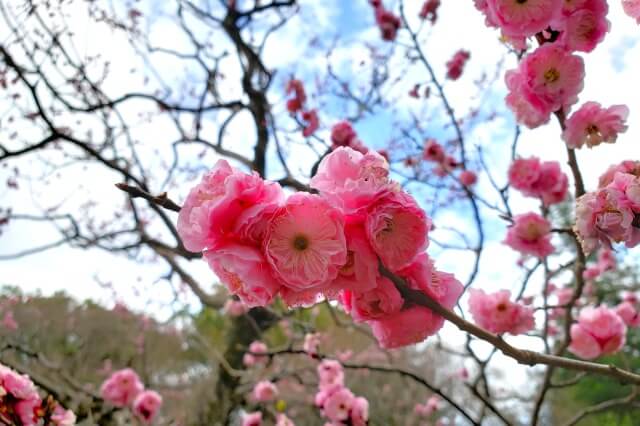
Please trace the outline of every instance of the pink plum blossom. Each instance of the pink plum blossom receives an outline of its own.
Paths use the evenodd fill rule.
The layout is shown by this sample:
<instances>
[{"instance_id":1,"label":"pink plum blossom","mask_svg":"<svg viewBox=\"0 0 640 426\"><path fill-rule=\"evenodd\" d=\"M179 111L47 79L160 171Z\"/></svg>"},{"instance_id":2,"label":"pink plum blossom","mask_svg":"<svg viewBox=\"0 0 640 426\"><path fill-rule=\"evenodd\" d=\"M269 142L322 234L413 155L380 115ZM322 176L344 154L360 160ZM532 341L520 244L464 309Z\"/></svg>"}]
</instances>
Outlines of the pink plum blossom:
<instances>
[{"instance_id":1,"label":"pink plum blossom","mask_svg":"<svg viewBox=\"0 0 640 426\"><path fill-rule=\"evenodd\" d=\"M351 214L368 206L377 195L394 187L389 178L389 166L386 160L379 153L372 151L363 154L349 147L339 147L324 158L320 163L316 175L311 179L310 186L319 191L321 195L335 205L340 207L346 214Z\"/></svg>"},{"instance_id":2,"label":"pink plum blossom","mask_svg":"<svg viewBox=\"0 0 640 426\"><path fill-rule=\"evenodd\" d=\"M278 413L276 417L276 422L275 426L295 426L295 423L288 417L283 413Z\"/></svg>"},{"instance_id":3,"label":"pink plum blossom","mask_svg":"<svg viewBox=\"0 0 640 426\"><path fill-rule=\"evenodd\" d=\"M563 139L570 148L579 148L585 145L590 148L598 145L602 143L615 143L619 133L626 131L627 127L625 123L629 112L628 108L624 105L615 105L605 109L598 102L586 102L566 120L566 127L562 135Z\"/></svg>"},{"instance_id":4,"label":"pink plum blossom","mask_svg":"<svg viewBox=\"0 0 640 426\"><path fill-rule=\"evenodd\" d=\"M429 20L430 22L435 23L437 19L437 10L440 6L441 0L425 0L423 4L419 13L419 18Z\"/></svg>"},{"instance_id":5,"label":"pink plum blossom","mask_svg":"<svg viewBox=\"0 0 640 426\"><path fill-rule=\"evenodd\" d=\"M307 122L306 123L302 133L304 137L308 137L312 135L318 129L320 124L318 114L316 108L308 111L304 111L301 116L303 121Z\"/></svg>"},{"instance_id":6,"label":"pink plum blossom","mask_svg":"<svg viewBox=\"0 0 640 426\"><path fill-rule=\"evenodd\" d=\"M614 188L607 187L594 192L588 193L578 198L576 208L576 221L574 228L586 253L590 253L602 243L609 248L611 241L618 242L625 242L628 248L637 245L640 241L640 228L634 226L635 214L625 202L625 194Z\"/></svg>"},{"instance_id":7,"label":"pink plum blossom","mask_svg":"<svg viewBox=\"0 0 640 426\"><path fill-rule=\"evenodd\" d=\"M625 342L627 328L623 320L617 315L615 311L603 306L596 308L589 307L582 309L579 315L577 323L572 324L570 331L571 337L571 343L568 349L579 357L586 359L593 359L601 356L615 353L621 349Z\"/></svg>"},{"instance_id":8,"label":"pink plum blossom","mask_svg":"<svg viewBox=\"0 0 640 426\"><path fill-rule=\"evenodd\" d=\"M640 161L626 160L620 163L610 166L599 178L598 187L599 189L608 186L612 181L613 183L614 178L617 173L624 173L633 175L639 178L640 174Z\"/></svg>"},{"instance_id":9,"label":"pink plum blossom","mask_svg":"<svg viewBox=\"0 0 640 426\"><path fill-rule=\"evenodd\" d=\"M505 35L515 37L528 37L546 29L550 23L559 13L561 9L562 2L551 0L530 0L526 1L516 0L488 0L481 2L476 1L476 6L487 13L489 22L499 27ZM482 7L482 3L487 4Z\"/></svg>"},{"instance_id":10,"label":"pink plum blossom","mask_svg":"<svg viewBox=\"0 0 640 426\"><path fill-rule=\"evenodd\" d=\"M401 22L399 18L390 11L387 10L380 6L375 9L375 16L376 22L381 32L382 39L387 41L391 41L395 40L397 32L401 26Z\"/></svg>"},{"instance_id":11,"label":"pink plum blossom","mask_svg":"<svg viewBox=\"0 0 640 426\"><path fill-rule=\"evenodd\" d=\"M306 95L303 84L300 80L294 79L290 79L287 83L285 90L286 94L293 94L292 98L288 99L286 106L288 111L292 114L294 114L302 109L306 100Z\"/></svg>"},{"instance_id":12,"label":"pink plum blossom","mask_svg":"<svg viewBox=\"0 0 640 426\"><path fill-rule=\"evenodd\" d=\"M224 196L226 191L225 186L226 178L232 174L235 170L224 160L219 160L211 171L204 175L200 183L191 190L179 214L178 219L177 228L185 247L192 252L198 252L210 247L213 245L209 237L209 228L211 224L209 218L209 214L212 207Z\"/></svg>"},{"instance_id":13,"label":"pink plum blossom","mask_svg":"<svg viewBox=\"0 0 640 426\"><path fill-rule=\"evenodd\" d=\"M264 244L264 252L276 276L281 280L283 285L294 291L300 291L316 289L320 290L336 277L341 267L346 263L347 257L346 243L344 233L344 219L340 212L318 195L303 193L297 193L290 196L283 207L278 210L269 224Z\"/></svg>"},{"instance_id":14,"label":"pink plum blossom","mask_svg":"<svg viewBox=\"0 0 640 426\"><path fill-rule=\"evenodd\" d=\"M428 139L425 143L423 150L423 158L426 160L435 162L439 163L444 161L445 157L445 152L443 147L434 139Z\"/></svg>"},{"instance_id":15,"label":"pink plum blossom","mask_svg":"<svg viewBox=\"0 0 640 426\"><path fill-rule=\"evenodd\" d=\"M391 270L395 271L408 265L421 252L425 250L428 244L427 235L431 227L431 221L412 197L402 192L390 192L381 197L369 208L365 223L366 232L372 247L386 266Z\"/></svg>"},{"instance_id":16,"label":"pink plum blossom","mask_svg":"<svg viewBox=\"0 0 640 426\"><path fill-rule=\"evenodd\" d=\"M160 394L151 390L145 390L138 395L133 402L132 411L144 424L151 424L158 414L162 404L162 398Z\"/></svg>"},{"instance_id":17,"label":"pink plum blossom","mask_svg":"<svg viewBox=\"0 0 640 426\"><path fill-rule=\"evenodd\" d=\"M511 165L508 172L508 176L510 185L519 190L526 196L540 198L546 206L558 203L565 199L568 189L568 178L561 170L559 163L554 161L548 161L542 162L536 157L518 158Z\"/></svg>"},{"instance_id":18,"label":"pink plum blossom","mask_svg":"<svg viewBox=\"0 0 640 426\"><path fill-rule=\"evenodd\" d=\"M622 0L622 4L624 12L629 16L635 19L639 25L640 23L640 0Z\"/></svg>"},{"instance_id":19,"label":"pink plum blossom","mask_svg":"<svg viewBox=\"0 0 640 426\"><path fill-rule=\"evenodd\" d=\"M374 335L382 348L395 348L416 343L438 332L444 323L444 319L430 310L419 306L412 306L376 320L368 321ZM421 253L411 265L398 272L399 276L405 279L410 288L425 293L447 309L452 309L463 291L463 286L453 275L436 270L426 253Z\"/></svg>"},{"instance_id":20,"label":"pink plum blossom","mask_svg":"<svg viewBox=\"0 0 640 426\"><path fill-rule=\"evenodd\" d=\"M144 389L143 385L135 371L129 368L126 368L115 372L103 383L100 390L101 396L104 400L117 407L124 407L130 405L134 400Z\"/></svg>"},{"instance_id":21,"label":"pink plum blossom","mask_svg":"<svg viewBox=\"0 0 640 426\"><path fill-rule=\"evenodd\" d=\"M243 417L242 418L242 425L240 426L260 426L262 423L262 412L252 412L250 413L245 413Z\"/></svg>"},{"instance_id":22,"label":"pink plum blossom","mask_svg":"<svg viewBox=\"0 0 640 426\"><path fill-rule=\"evenodd\" d=\"M369 404L368 400L363 397L357 397L352 401L352 405L350 415L351 424L354 426L365 426L368 424L369 416Z\"/></svg>"},{"instance_id":23,"label":"pink plum blossom","mask_svg":"<svg viewBox=\"0 0 640 426\"><path fill-rule=\"evenodd\" d=\"M350 146L353 140L357 139L357 134L353 128L350 122L346 121L340 121L333 126L331 130L331 140L334 147L346 146Z\"/></svg>"},{"instance_id":24,"label":"pink plum blossom","mask_svg":"<svg viewBox=\"0 0 640 426\"><path fill-rule=\"evenodd\" d=\"M465 170L460 173L459 178L461 184L468 187L474 185L477 181L477 176L474 171Z\"/></svg>"},{"instance_id":25,"label":"pink plum blossom","mask_svg":"<svg viewBox=\"0 0 640 426\"><path fill-rule=\"evenodd\" d=\"M204 256L211 268L231 293L239 297L242 302L249 307L264 306L270 303L281 287L281 283L275 278L267 261L260 250L256 248L235 243L221 245L214 249L206 251Z\"/></svg>"},{"instance_id":26,"label":"pink plum blossom","mask_svg":"<svg viewBox=\"0 0 640 426\"><path fill-rule=\"evenodd\" d=\"M640 327L640 313L639 313L636 305L628 301L624 301L615 307L615 311L628 327Z\"/></svg>"},{"instance_id":27,"label":"pink plum blossom","mask_svg":"<svg viewBox=\"0 0 640 426\"><path fill-rule=\"evenodd\" d=\"M469 60L470 56L470 52L462 49L455 53L453 57L446 63L447 71L446 75L448 79L455 80L459 79L463 72L465 64Z\"/></svg>"},{"instance_id":28,"label":"pink plum blossom","mask_svg":"<svg viewBox=\"0 0 640 426\"><path fill-rule=\"evenodd\" d=\"M278 388L274 383L269 381L264 380L257 383L253 389L252 396L255 401L262 402L274 401L278 394Z\"/></svg>"},{"instance_id":29,"label":"pink plum blossom","mask_svg":"<svg viewBox=\"0 0 640 426\"><path fill-rule=\"evenodd\" d=\"M344 380L344 373L342 365L338 361L326 359L319 363L317 367L317 371L319 379L319 388L322 389L330 387L336 385L343 386Z\"/></svg>"},{"instance_id":30,"label":"pink plum blossom","mask_svg":"<svg viewBox=\"0 0 640 426\"><path fill-rule=\"evenodd\" d=\"M258 354L263 354L268 352L268 346L262 342L258 341L253 341L249 346L247 353L244 354L243 359L243 364L248 367L253 366L257 364L263 364L267 362L268 358L265 356L261 356Z\"/></svg>"},{"instance_id":31,"label":"pink plum blossom","mask_svg":"<svg viewBox=\"0 0 640 426\"><path fill-rule=\"evenodd\" d=\"M76 423L76 415L70 410L66 410L59 405L57 405L51 417L51 420L55 426L74 426Z\"/></svg>"},{"instance_id":32,"label":"pink plum blossom","mask_svg":"<svg viewBox=\"0 0 640 426\"><path fill-rule=\"evenodd\" d=\"M323 407L323 413L330 421L337 422L346 421L349 417L350 412L355 401L355 395L348 389L343 387L343 388L337 390L329 395L324 402Z\"/></svg>"},{"instance_id":33,"label":"pink plum blossom","mask_svg":"<svg viewBox=\"0 0 640 426\"><path fill-rule=\"evenodd\" d=\"M319 346L321 342L321 333L307 333L304 338L303 346L303 350L312 356L317 355Z\"/></svg>"},{"instance_id":34,"label":"pink plum blossom","mask_svg":"<svg viewBox=\"0 0 640 426\"><path fill-rule=\"evenodd\" d=\"M535 327L534 312L533 308L525 306L517 302L510 301L511 292L507 290L503 290L493 293L486 293L482 290L478 289L471 289L469 292L469 309L474 320L477 324L491 332L499 334L508 333L515 335L521 334L531 330Z\"/></svg>"},{"instance_id":35,"label":"pink plum blossom","mask_svg":"<svg viewBox=\"0 0 640 426\"><path fill-rule=\"evenodd\" d=\"M542 258L546 257L552 253L554 249L551 243L551 238L550 234L551 226L547 220L538 214L532 212L514 216L514 221L513 225L509 227L505 241L505 244L517 251L525 255L530 255Z\"/></svg>"},{"instance_id":36,"label":"pink plum blossom","mask_svg":"<svg viewBox=\"0 0 640 426\"><path fill-rule=\"evenodd\" d=\"M379 277L375 288L364 292L355 292L344 290L342 301L346 311L351 315L355 322L360 322L381 318L399 311L402 307L404 302L399 292L391 281L385 277Z\"/></svg>"}]
</instances>

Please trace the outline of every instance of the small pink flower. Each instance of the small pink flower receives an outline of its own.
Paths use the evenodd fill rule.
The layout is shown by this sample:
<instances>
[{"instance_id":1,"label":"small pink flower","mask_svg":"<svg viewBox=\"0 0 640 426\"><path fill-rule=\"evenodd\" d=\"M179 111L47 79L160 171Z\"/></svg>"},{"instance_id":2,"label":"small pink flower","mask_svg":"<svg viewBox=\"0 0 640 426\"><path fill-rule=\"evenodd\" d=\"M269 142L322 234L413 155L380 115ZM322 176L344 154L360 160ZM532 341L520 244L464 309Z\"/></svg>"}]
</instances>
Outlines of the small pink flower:
<instances>
[{"instance_id":1,"label":"small pink flower","mask_svg":"<svg viewBox=\"0 0 640 426\"><path fill-rule=\"evenodd\" d=\"M319 119L318 114L316 108L308 111L304 111L302 114L302 120L306 122L306 126L303 129L302 133L304 137L308 137L312 135L319 127Z\"/></svg>"},{"instance_id":2,"label":"small pink flower","mask_svg":"<svg viewBox=\"0 0 640 426\"><path fill-rule=\"evenodd\" d=\"M428 139L425 143L423 151L423 157L425 160L440 163L444 161L446 155L443 147L434 139Z\"/></svg>"},{"instance_id":3,"label":"small pink flower","mask_svg":"<svg viewBox=\"0 0 640 426\"><path fill-rule=\"evenodd\" d=\"M552 20L560 11L562 2L554 0L530 0L526 1L518 0L487 0L483 2L476 1L476 6L485 10L488 16L488 20L501 28L504 34L514 37L528 37L546 29ZM486 3L486 6L482 7L482 3Z\"/></svg>"},{"instance_id":4,"label":"small pink flower","mask_svg":"<svg viewBox=\"0 0 640 426\"><path fill-rule=\"evenodd\" d=\"M240 301L233 299L228 299L225 303L223 310L225 314L231 317L237 317L242 315L247 312L247 307Z\"/></svg>"},{"instance_id":5,"label":"small pink flower","mask_svg":"<svg viewBox=\"0 0 640 426\"><path fill-rule=\"evenodd\" d=\"M206 174L200 183L191 190L179 214L178 219L177 228L185 247L192 252L199 252L213 245L208 237L210 224L209 213L211 209L225 194L225 179L235 171L225 160L219 160L211 171Z\"/></svg>"},{"instance_id":6,"label":"small pink flower","mask_svg":"<svg viewBox=\"0 0 640 426\"><path fill-rule=\"evenodd\" d=\"M297 193L290 196L284 206L277 211L269 225L264 244L265 254L276 276L280 278L285 286L294 291L320 289L335 279L341 267L346 263L347 257L346 243L344 233L344 220L342 214L319 196L305 193Z\"/></svg>"},{"instance_id":7,"label":"small pink flower","mask_svg":"<svg viewBox=\"0 0 640 426\"><path fill-rule=\"evenodd\" d=\"M287 110L292 114L294 114L302 109L306 100L306 96L303 84L300 80L294 79L289 80L285 89L287 95L292 94L294 96L287 101Z\"/></svg>"},{"instance_id":8,"label":"small pink flower","mask_svg":"<svg viewBox=\"0 0 640 426\"><path fill-rule=\"evenodd\" d=\"M612 310L602 306L597 308L584 308L580 313L577 323L572 324L570 332L571 334L571 343L568 349L579 357L586 359L593 359L601 356L615 353L621 349L625 342L627 327L621 318Z\"/></svg>"},{"instance_id":9,"label":"small pink flower","mask_svg":"<svg viewBox=\"0 0 640 426\"><path fill-rule=\"evenodd\" d=\"M381 318L399 311L402 307L404 302L399 292L391 281L384 277L378 277L376 288L361 293L344 290L342 300L346 310L356 322L366 321Z\"/></svg>"},{"instance_id":10,"label":"small pink flower","mask_svg":"<svg viewBox=\"0 0 640 426\"><path fill-rule=\"evenodd\" d=\"M151 424L160 410L162 403L162 398L160 394L151 390L145 390L138 395L133 402L132 409L133 413L145 424Z\"/></svg>"},{"instance_id":11,"label":"small pink flower","mask_svg":"<svg viewBox=\"0 0 640 426\"><path fill-rule=\"evenodd\" d=\"M250 413L245 413L243 417L242 418L242 425L240 426L261 426L262 422L262 413L260 412L254 412Z\"/></svg>"},{"instance_id":12,"label":"small pink flower","mask_svg":"<svg viewBox=\"0 0 640 426\"><path fill-rule=\"evenodd\" d=\"M344 380L344 373L342 365L338 361L326 359L319 363L317 367L317 371L319 378L319 388L321 389L328 388L335 385L343 386Z\"/></svg>"},{"instance_id":13,"label":"small pink flower","mask_svg":"<svg viewBox=\"0 0 640 426\"><path fill-rule=\"evenodd\" d=\"M463 72L465 64L469 60L470 56L470 52L465 50L458 50L454 55L446 64L447 70L446 74L448 79L455 80L459 79Z\"/></svg>"},{"instance_id":14,"label":"small pink flower","mask_svg":"<svg viewBox=\"0 0 640 426\"><path fill-rule=\"evenodd\" d=\"M568 189L568 177L562 171L558 162L552 161L541 162L536 156L529 158L520 158L515 160L509 168L508 175L510 184L516 189L520 190L524 195L532 197L540 198L546 206L561 202L565 199Z\"/></svg>"},{"instance_id":15,"label":"small pink flower","mask_svg":"<svg viewBox=\"0 0 640 426\"><path fill-rule=\"evenodd\" d=\"M615 307L615 311L628 327L640 327L640 314L636 307L632 302L624 301Z\"/></svg>"},{"instance_id":16,"label":"small pink flower","mask_svg":"<svg viewBox=\"0 0 640 426\"><path fill-rule=\"evenodd\" d=\"M130 405L134 400L144 389L143 385L135 371L129 368L115 371L102 385L100 392L103 399L108 402L117 407L124 407Z\"/></svg>"},{"instance_id":17,"label":"small pink flower","mask_svg":"<svg viewBox=\"0 0 640 426\"><path fill-rule=\"evenodd\" d=\"M610 166L599 178L598 188L603 188L607 186L612 182L613 182L614 178L617 173L624 173L633 175L640 178L640 161L635 161L627 160L618 164Z\"/></svg>"},{"instance_id":18,"label":"small pink flower","mask_svg":"<svg viewBox=\"0 0 640 426\"><path fill-rule=\"evenodd\" d=\"M295 426L295 423L288 417L283 413L278 413L276 417L276 422L275 426Z\"/></svg>"},{"instance_id":19,"label":"small pink flower","mask_svg":"<svg viewBox=\"0 0 640 426\"><path fill-rule=\"evenodd\" d=\"M583 87L584 73L584 63L581 57L569 53L554 44L550 43L540 46L533 52L525 57L520 66L524 75L525 83L535 96L548 104L553 111L571 105L577 101L577 96Z\"/></svg>"},{"instance_id":20,"label":"small pink flower","mask_svg":"<svg viewBox=\"0 0 640 426\"><path fill-rule=\"evenodd\" d=\"M209 265L223 283L232 294L237 295L246 306L251 307L268 305L282 287L273 275L270 266L259 249L252 247L231 243L218 246L214 249L207 250L204 255Z\"/></svg>"},{"instance_id":21,"label":"small pink flower","mask_svg":"<svg viewBox=\"0 0 640 426\"><path fill-rule=\"evenodd\" d=\"M351 214L368 206L380 193L390 190L393 186L389 178L389 166L386 160L380 155L373 151L363 154L349 147L341 147L334 150L321 161L316 174L311 180L310 184L312 188L316 189L333 204L340 207L347 214Z\"/></svg>"},{"instance_id":22,"label":"small pink flower","mask_svg":"<svg viewBox=\"0 0 640 426\"><path fill-rule=\"evenodd\" d=\"M425 0L421 9L419 13L419 18L429 20L430 22L435 23L437 19L437 10L440 6L441 0Z\"/></svg>"},{"instance_id":23,"label":"small pink flower","mask_svg":"<svg viewBox=\"0 0 640 426\"><path fill-rule=\"evenodd\" d=\"M369 404L368 400L363 397L357 397L352 401L352 405L350 415L351 424L354 426L365 426L368 424L369 416Z\"/></svg>"},{"instance_id":24,"label":"small pink flower","mask_svg":"<svg viewBox=\"0 0 640 426\"><path fill-rule=\"evenodd\" d=\"M278 394L278 389L276 385L272 382L268 381L259 381L255 386L252 393L252 396L255 401L262 402L274 401Z\"/></svg>"},{"instance_id":25,"label":"small pink flower","mask_svg":"<svg viewBox=\"0 0 640 426\"><path fill-rule=\"evenodd\" d=\"M635 214L624 201L626 196L615 188L607 187L594 192L585 194L577 200L576 211L576 221L574 228L579 237L585 253L590 253L602 243L607 246L611 246L611 241L618 242L625 242L628 248L637 245L640 241L640 228L634 226Z\"/></svg>"},{"instance_id":26,"label":"small pink flower","mask_svg":"<svg viewBox=\"0 0 640 426\"><path fill-rule=\"evenodd\" d=\"M313 356L317 354L319 346L321 342L321 333L307 333L304 338L303 349L304 351Z\"/></svg>"},{"instance_id":27,"label":"small pink flower","mask_svg":"<svg viewBox=\"0 0 640 426\"><path fill-rule=\"evenodd\" d=\"M465 170L460 173L459 178L461 184L468 187L474 185L477 181L477 176L473 171Z\"/></svg>"},{"instance_id":28,"label":"small pink flower","mask_svg":"<svg viewBox=\"0 0 640 426\"><path fill-rule=\"evenodd\" d=\"M268 353L268 349L267 345L262 342L258 341L253 341L249 346L247 353L244 354L243 359L243 364L248 367L253 366L257 364L264 364L268 361L268 357L259 355L260 354Z\"/></svg>"},{"instance_id":29,"label":"small pink flower","mask_svg":"<svg viewBox=\"0 0 640 426\"><path fill-rule=\"evenodd\" d=\"M376 320L372 320L368 322L380 346L384 348L395 348L417 343L438 332L444 323L444 319L427 308L413 306ZM452 309L456 303L463 290L463 286L453 275L436 270L426 253L421 253L411 265L398 272L398 275L405 279L410 288L427 294L447 309Z\"/></svg>"},{"instance_id":30,"label":"small pink flower","mask_svg":"<svg viewBox=\"0 0 640 426\"><path fill-rule=\"evenodd\" d=\"M613 182L608 186L617 190L623 194L623 198L620 202L632 209L635 214L640 213L640 178L631 174L625 173L617 173L614 177Z\"/></svg>"},{"instance_id":31,"label":"small pink flower","mask_svg":"<svg viewBox=\"0 0 640 426\"><path fill-rule=\"evenodd\" d=\"M553 111L551 106L536 96L531 89L526 83L523 73L519 70L510 70L505 73L505 81L509 92L505 98L505 102L514 114L517 122L525 125L530 128L535 128L548 122Z\"/></svg>"},{"instance_id":32,"label":"small pink flower","mask_svg":"<svg viewBox=\"0 0 640 426\"><path fill-rule=\"evenodd\" d=\"M55 426L74 426L76 423L76 417L72 410L66 410L59 405L57 405L51 417L51 420Z\"/></svg>"},{"instance_id":33,"label":"small pink flower","mask_svg":"<svg viewBox=\"0 0 640 426\"><path fill-rule=\"evenodd\" d=\"M508 333L515 335L524 333L534 328L535 324L533 308L525 306L519 303L510 301L510 291L504 290L488 294L481 290L472 288L469 292L469 309L474 320L477 324L491 332L499 334Z\"/></svg>"},{"instance_id":34,"label":"small pink flower","mask_svg":"<svg viewBox=\"0 0 640 426\"><path fill-rule=\"evenodd\" d=\"M38 396L35 386L31 380L27 375L21 375L9 368L2 365L0 365L0 386L4 392L2 393L8 393L19 399L26 399L33 398Z\"/></svg>"},{"instance_id":35,"label":"small pink flower","mask_svg":"<svg viewBox=\"0 0 640 426\"><path fill-rule=\"evenodd\" d=\"M541 216L535 213L528 213L515 216L513 225L509 227L505 241L505 244L525 255L531 255L542 258L546 257L554 251L551 241L550 231L551 227L548 221Z\"/></svg>"},{"instance_id":36,"label":"small pink flower","mask_svg":"<svg viewBox=\"0 0 640 426\"><path fill-rule=\"evenodd\" d=\"M568 50L573 51L591 52L604 38L610 27L610 23L606 18L607 8L596 7L594 8L583 8L576 11L565 18L561 40ZM596 1L587 3L595 4L600 3Z\"/></svg>"},{"instance_id":37,"label":"small pink flower","mask_svg":"<svg viewBox=\"0 0 640 426\"><path fill-rule=\"evenodd\" d=\"M375 14L376 22L381 32L382 39L387 41L391 41L395 40L398 31L401 25L400 19L391 12L387 10L382 7L376 7Z\"/></svg>"},{"instance_id":38,"label":"small pink flower","mask_svg":"<svg viewBox=\"0 0 640 426\"><path fill-rule=\"evenodd\" d=\"M347 121L340 121L333 126L331 130L331 140L334 147L347 146L351 144L353 140L357 139L357 134L350 123Z\"/></svg>"},{"instance_id":39,"label":"small pink flower","mask_svg":"<svg viewBox=\"0 0 640 426\"><path fill-rule=\"evenodd\" d=\"M6 311L4 315L2 320L2 324L6 329L10 331L14 331L18 329L18 323L16 322L12 311Z\"/></svg>"},{"instance_id":40,"label":"small pink flower","mask_svg":"<svg viewBox=\"0 0 640 426\"><path fill-rule=\"evenodd\" d=\"M632 18L636 19L637 23L640 24L640 0L622 0L622 5L625 13Z\"/></svg>"},{"instance_id":41,"label":"small pink flower","mask_svg":"<svg viewBox=\"0 0 640 426\"><path fill-rule=\"evenodd\" d=\"M344 387L330 394L324 402L323 407L323 414L330 420L334 422L341 422L347 420L355 400L355 395L348 389Z\"/></svg>"},{"instance_id":42,"label":"small pink flower","mask_svg":"<svg viewBox=\"0 0 640 426\"><path fill-rule=\"evenodd\" d=\"M427 236L431 226L431 221L412 197L403 192L391 192L378 199L369 209L365 224L365 228L370 242L374 250L389 269L395 271L408 265L421 252L425 250L428 244Z\"/></svg>"},{"instance_id":43,"label":"small pink flower","mask_svg":"<svg viewBox=\"0 0 640 426\"><path fill-rule=\"evenodd\" d=\"M626 131L627 127L625 123L629 112L628 108L624 105L615 105L606 109L596 102L587 102L566 120L566 128L563 133L562 137L570 148L579 148L586 144L587 147L593 147L603 143L615 143L619 133Z\"/></svg>"}]
</instances>

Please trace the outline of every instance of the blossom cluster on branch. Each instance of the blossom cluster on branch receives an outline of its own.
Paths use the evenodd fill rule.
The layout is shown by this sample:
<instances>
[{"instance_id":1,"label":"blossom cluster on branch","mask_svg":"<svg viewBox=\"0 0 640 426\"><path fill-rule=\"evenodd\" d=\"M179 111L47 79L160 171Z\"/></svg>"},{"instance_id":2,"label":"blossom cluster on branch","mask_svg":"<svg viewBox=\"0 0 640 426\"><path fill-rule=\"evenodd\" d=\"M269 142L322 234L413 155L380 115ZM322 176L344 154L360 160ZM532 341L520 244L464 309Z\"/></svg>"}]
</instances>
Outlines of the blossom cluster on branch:
<instances>
[{"instance_id":1,"label":"blossom cluster on branch","mask_svg":"<svg viewBox=\"0 0 640 426\"><path fill-rule=\"evenodd\" d=\"M26 426L52 425L57 426L73 426L76 422L76 415L70 410L66 410L51 397L42 398L32 380L26 375L20 374L6 366L0 364L0 423L9 425Z\"/></svg>"},{"instance_id":2,"label":"blossom cluster on branch","mask_svg":"<svg viewBox=\"0 0 640 426\"><path fill-rule=\"evenodd\" d=\"M443 319L426 308L407 304L394 284L379 272L380 264L404 279L413 290L424 292L447 308L453 307L462 292L462 286L452 275L437 270L425 252L431 221L413 198L390 179L387 161L374 151L363 154L348 147L339 147L324 158L310 184L320 194L298 193L286 196L278 184L265 181L255 174L242 173L222 159L190 193L179 216L178 229L187 249L194 251L204 250L204 257L227 288L249 306L266 306L278 294L288 306L311 305L324 298L340 301L355 321L368 323L383 347L398 347L421 341L441 328Z\"/></svg>"}]
</instances>

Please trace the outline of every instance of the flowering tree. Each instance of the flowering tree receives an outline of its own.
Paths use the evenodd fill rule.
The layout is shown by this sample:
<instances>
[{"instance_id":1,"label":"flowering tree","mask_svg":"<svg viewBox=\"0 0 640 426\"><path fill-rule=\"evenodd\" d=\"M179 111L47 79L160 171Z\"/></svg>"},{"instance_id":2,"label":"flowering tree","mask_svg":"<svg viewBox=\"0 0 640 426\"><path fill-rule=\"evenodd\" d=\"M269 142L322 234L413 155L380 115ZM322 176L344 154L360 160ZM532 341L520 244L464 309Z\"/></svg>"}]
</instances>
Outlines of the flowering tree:
<instances>
[{"instance_id":1,"label":"flowering tree","mask_svg":"<svg viewBox=\"0 0 640 426\"><path fill-rule=\"evenodd\" d=\"M303 401L317 421L337 425L385 424L385 419L416 423L426 418L445 424L572 424L610 408L637 406L638 366L624 357L603 363L602 356L637 356L631 343L640 319L634 271L623 268L640 239L640 162L625 158L596 170L584 169L576 151L612 144L627 130L628 107L583 98L587 59L617 23L608 19L614 0L476 0L460 6L485 24L487 36L500 44L503 60L470 79L467 69L482 52L455 47L441 63L432 61L428 47L440 42L433 36L452 5L435 0L416 2L369 1L345 6L367 30L355 33L341 27L335 38L309 27L326 7L293 0L197 1L131 3L30 1L0 5L6 32L0 51L0 79L5 95L0 158L8 187L0 221L11 244L0 260L27 263L29 256L66 246L103 251L146 267L156 288L169 285L175 296L166 304L180 332L207 336L208 325L225 317L224 342L204 346L208 363L216 365L215 402L203 422L292 425L300 412L286 407L298 394L314 396ZM98 412L125 412L142 424L171 423L155 385L179 382L174 372L145 377L125 362L94 386ZM0 381L0 406L13 424L72 424L78 405L70 396L44 400L30 380L8 368ZM612 377L625 392L564 418L555 418L549 411L551 390L576 386L586 377ZM423 392L412 410L385 413L395 402L353 388L348 376L361 371L407 380ZM552 128L553 149L543 155L528 155L519 138ZM433 361L446 366L454 357L460 368L445 377L425 373L418 359L434 352ZM356 331L374 344L346 346L338 343L338 327ZM44 224L58 231L53 241L35 233L17 243L16 231ZM525 395L499 376L506 371L530 375ZM640 2L624 0L616 6L640 23ZM47 357L35 341L28 348L10 343L5 350ZM485 142L477 135L501 119L498 141ZM323 311L335 325L324 330L312 321ZM197 316L184 314L194 297L205 310ZM7 305L4 326L20 328ZM113 303L124 298L115 285L102 284L115 292ZM600 176L595 187L582 175ZM92 419L90 407L77 414ZM192 365L179 378L194 375ZM598 291L606 279L608 293Z\"/></svg>"}]
</instances>

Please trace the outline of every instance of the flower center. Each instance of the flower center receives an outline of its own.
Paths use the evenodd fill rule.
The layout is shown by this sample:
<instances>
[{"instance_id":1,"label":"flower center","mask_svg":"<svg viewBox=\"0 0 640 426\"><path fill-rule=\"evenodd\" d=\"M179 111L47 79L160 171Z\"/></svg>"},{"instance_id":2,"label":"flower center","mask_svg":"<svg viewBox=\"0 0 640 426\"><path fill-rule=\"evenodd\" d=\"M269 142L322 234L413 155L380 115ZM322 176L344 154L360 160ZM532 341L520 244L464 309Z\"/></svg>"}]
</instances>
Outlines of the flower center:
<instances>
[{"instance_id":1,"label":"flower center","mask_svg":"<svg viewBox=\"0 0 640 426\"><path fill-rule=\"evenodd\" d=\"M594 124L590 124L586 129L587 133L590 135L598 134L599 132L599 128Z\"/></svg>"},{"instance_id":2,"label":"flower center","mask_svg":"<svg viewBox=\"0 0 640 426\"><path fill-rule=\"evenodd\" d=\"M523 4L527 2L527 0L516 0L516 3L521 4Z\"/></svg>"},{"instance_id":3,"label":"flower center","mask_svg":"<svg viewBox=\"0 0 640 426\"><path fill-rule=\"evenodd\" d=\"M507 310L507 306L506 303L499 303L496 308L499 312L503 312Z\"/></svg>"},{"instance_id":4,"label":"flower center","mask_svg":"<svg viewBox=\"0 0 640 426\"><path fill-rule=\"evenodd\" d=\"M384 223L385 227L380 231L384 233L389 233L393 232L393 220L390 218L386 218L384 219Z\"/></svg>"},{"instance_id":5,"label":"flower center","mask_svg":"<svg viewBox=\"0 0 640 426\"><path fill-rule=\"evenodd\" d=\"M549 68L544 74L544 78L546 82L547 83L551 83L555 82L560 78L560 74L557 69L553 68Z\"/></svg>"},{"instance_id":6,"label":"flower center","mask_svg":"<svg viewBox=\"0 0 640 426\"><path fill-rule=\"evenodd\" d=\"M309 241L307 237L303 235L297 235L294 239L293 243L293 247L297 250L299 251L303 251L307 249L309 245Z\"/></svg>"}]
</instances>

